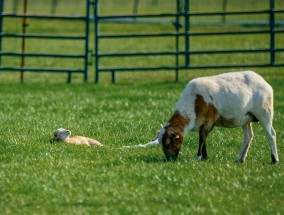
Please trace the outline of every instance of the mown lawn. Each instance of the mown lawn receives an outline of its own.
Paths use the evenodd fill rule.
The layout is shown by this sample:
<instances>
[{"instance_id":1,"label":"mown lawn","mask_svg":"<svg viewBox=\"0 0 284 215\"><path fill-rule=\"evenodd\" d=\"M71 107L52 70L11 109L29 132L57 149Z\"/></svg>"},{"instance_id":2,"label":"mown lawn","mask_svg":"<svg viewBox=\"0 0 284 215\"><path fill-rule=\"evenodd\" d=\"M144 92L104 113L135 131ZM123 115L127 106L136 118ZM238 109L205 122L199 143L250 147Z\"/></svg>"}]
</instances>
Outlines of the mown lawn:
<instances>
[{"instance_id":1,"label":"mown lawn","mask_svg":"<svg viewBox=\"0 0 284 215\"><path fill-rule=\"evenodd\" d=\"M110 84L110 74L103 75L99 84L93 84L93 66L89 67L90 82L83 84L81 75L73 76L73 84L65 84L67 74L37 73L25 73L25 84L19 84L19 73L0 72L0 214L156 214L268 214L284 214L283 200L284 196L284 169L283 165L284 123L284 68L251 68L266 79L274 89L275 110L274 125L276 131L280 164L271 166L269 144L262 128L257 124L253 125L255 136L246 163L240 165L234 162L238 154L243 137L241 128L232 129L214 128L207 141L208 160L200 162L194 160L198 145L198 134L189 133L182 148L180 157L175 161L167 162L160 147L146 148L123 148L124 144L129 146L148 142L156 133L160 124L168 120L179 97L187 82L196 77L233 71L233 69L180 71L180 82L174 82L174 72L117 73L117 84ZM255 42L263 48L268 46L266 36L251 38L244 44L234 38L226 37L221 40L216 37L191 41L193 49L201 50L206 42L213 48L235 47L254 48ZM75 134L95 138L106 146L102 148L96 148L80 146L72 146L59 142L53 144L49 142L54 130L61 127L69 129ZM70 46L76 49L81 44L63 43L39 43L28 43L27 50L32 52L38 49L43 53L48 46L50 51L65 52ZM58 27L49 24L43 25L37 21L30 23L30 31L58 31ZM26 63L30 66L60 66L64 62L32 59ZM110 46L104 44L107 51L124 51L133 49L133 40L127 44L120 43ZM218 63L225 58L219 57L213 59L205 55L199 55L202 57L193 59L193 63L201 64L208 61ZM138 51L153 51L156 41L140 41L142 45ZM17 44L12 40L4 40L3 48L11 52ZM18 65L19 59L3 58L2 62L4 66ZM103 62L105 66L118 65L128 65L131 60L120 61L114 59L113 62ZM148 1L139 9L152 12L155 1ZM58 7L58 14L78 7L78 2L73 1L68 10L63 7ZM142 26L134 27L124 25L128 32L150 29ZM247 58L240 55L234 58L226 57L225 61L230 62L234 60L241 62ZM172 48L172 43L166 40L158 43L159 47ZM108 24L102 27L108 33L120 26ZM66 24L67 32L77 34L75 25ZM251 55L254 62L262 61L264 56L256 53ZM135 66L148 65L148 60L131 61ZM117 3L109 3L108 10L122 7ZM284 45L283 38L277 36L277 43L281 49ZM14 25L5 25L8 31L17 32ZM173 7L171 1L167 1L163 8L167 12L168 6ZM151 60L158 65L165 63L163 59ZM283 54L277 53L277 60L283 63ZM154 25L163 32L166 26ZM34 2L38 12L43 6ZM194 3L197 9L203 5ZM126 7L131 11L132 3ZM77 66L76 62L68 66ZM6 5L8 9L12 6Z\"/></svg>"},{"instance_id":2,"label":"mown lawn","mask_svg":"<svg viewBox=\"0 0 284 215\"><path fill-rule=\"evenodd\" d=\"M159 123L167 120L185 83L166 82L153 84L98 84L75 84L71 85L57 84L1 84L0 89L1 107L0 166L0 214L92 214L96 213L119 214L193 214L238 214L242 213L257 214L282 214L284 210L282 206L283 193L283 130L283 96L284 90L282 73L272 70L272 74L282 78L270 78L265 76L275 89L275 118L274 123L278 136L280 163L276 166L270 164L270 152L267 139L259 125L254 125L255 137L246 163L241 165L234 164L242 139L241 129L225 129L215 128L208 140L209 159L203 163L194 160L197 149L197 133L190 133L187 137L181 155L176 162L167 162L160 147L150 148L122 148L123 145L133 145L149 141L159 127ZM104 144L105 148L91 148L80 146L71 146L60 143L50 144L49 140L54 130L60 127L71 129L74 135L83 135L95 138Z\"/></svg>"}]
</instances>

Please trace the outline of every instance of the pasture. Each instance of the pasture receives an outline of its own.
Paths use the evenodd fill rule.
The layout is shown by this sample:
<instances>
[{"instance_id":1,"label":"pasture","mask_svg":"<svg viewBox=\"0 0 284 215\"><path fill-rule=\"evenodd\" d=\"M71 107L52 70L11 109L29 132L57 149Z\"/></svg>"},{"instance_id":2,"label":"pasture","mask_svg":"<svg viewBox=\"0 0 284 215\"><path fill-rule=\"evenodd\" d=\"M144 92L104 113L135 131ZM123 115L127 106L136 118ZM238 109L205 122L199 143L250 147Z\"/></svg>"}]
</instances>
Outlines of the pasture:
<instances>
[{"instance_id":1,"label":"pasture","mask_svg":"<svg viewBox=\"0 0 284 215\"><path fill-rule=\"evenodd\" d=\"M271 84L274 90L274 105L275 109L274 126L277 133L278 152L280 161L279 165L271 165L269 144L262 128L257 124L253 125L255 136L245 164L234 164L244 137L240 128L227 129L221 128L214 128L207 141L208 160L200 162L194 160L198 146L198 133L189 133L182 148L180 157L175 161L167 162L161 147L145 148L123 148L124 145L134 145L148 142L156 133L160 124L168 120L182 91L189 80L197 77L222 73L235 70L230 69L181 71L179 82L174 82L174 72L159 72L123 73L117 75L118 84L109 84L109 75L106 73L99 84L93 84L91 71L89 83L82 84L82 76L76 75L72 84L65 84L66 74L41 73L25 73L25 84L19 84L19 73L0 72L0 214L219 214L283 214L284 184L283 150L284 138L284 99L284 68L252 68ZM49 144L53 131L60 127L70 129L74 135L81 135L95 138L105 145L104 149L80 146L72 146L61 143ZM221 44L217 36L210 39L210 44ZM50 48L61 50L66 46L50 45ZM72 24L66 26L70 32L77 31ZM256 61L263 56L256 53L252 56ZM44 28L40 23L35 22L33 28ZM234 41L227 38L224 43L234 45ZM8 47L15 45L14 41L2 45ZM284 39L278 38L280 46L284 46ZM202 46L202 41L195 41L196 46ZM6 64L13 63L13 59L7 59ZM46 30L54 29L49 24ZM30 65L39 63L31 60ZM31 49L37 49L35 42ZM39 61L44 65L50 62ZM203 61L202 55L197 61ZM144 63L138 60L137 64ZM119 8L116 4L112 7Z\"/></svg>"}]
</instances>

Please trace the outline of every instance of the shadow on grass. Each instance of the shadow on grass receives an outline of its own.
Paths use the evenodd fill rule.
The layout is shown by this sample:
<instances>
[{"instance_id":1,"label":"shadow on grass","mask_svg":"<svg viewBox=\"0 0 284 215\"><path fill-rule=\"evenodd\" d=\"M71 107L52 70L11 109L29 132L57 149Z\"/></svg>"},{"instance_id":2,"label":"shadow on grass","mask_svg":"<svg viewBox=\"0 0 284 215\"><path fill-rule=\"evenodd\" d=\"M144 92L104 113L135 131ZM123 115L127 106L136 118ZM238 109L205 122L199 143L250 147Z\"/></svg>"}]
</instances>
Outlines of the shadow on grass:
<instances>
[{"instance_id":1,"label":"shadow on grass","mask_svg":"<svg viewBox=\"0 0 284 215\"><path fill-rule=\"evenodd\" d=\"M137 163L141 162L148 163L174 163L180 161L180 158L178 158L174 160L168 160L163 156L147 155L140 155L136 156L134 155L130 155L132 156L128 156L127 159L130 162L135 163L133 162Z\"/></svg>"}]
</instances>

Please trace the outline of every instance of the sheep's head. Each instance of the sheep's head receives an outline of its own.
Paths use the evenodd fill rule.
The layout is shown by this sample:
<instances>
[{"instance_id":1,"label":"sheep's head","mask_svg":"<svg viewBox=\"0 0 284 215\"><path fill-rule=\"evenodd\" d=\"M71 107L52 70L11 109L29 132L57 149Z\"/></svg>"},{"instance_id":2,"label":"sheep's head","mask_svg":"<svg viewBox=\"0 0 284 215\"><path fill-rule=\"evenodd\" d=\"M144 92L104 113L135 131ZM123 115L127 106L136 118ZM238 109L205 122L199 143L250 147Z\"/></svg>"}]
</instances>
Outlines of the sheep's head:
<instances>
[{"instance_id":1,"label":"sheep's head","mask_svg":"<svg viewBox=\"0 0 284 215\"><path fill-rule=\"evenodd\" d=\"M173 160L177 158L182 145L184 140L184 136L181 132L175 131L173 127L170 127L170 125L167 125L163 128L162 128L159 134L159 142L162 146L164 153L168 161L169 160Z\"/></svg>"},{"instance_id":2,"label":"sheep's head","mask_svg":"<svg viewBox=\"0 0 284 215\"><path fill-rule=\"evenodd\" d=\"M71 135L71 131L69 130L67 130L63 128L61 128L57 129L54 133L54 135L52 139L51 138L51 142L58 141L64 141Z\"/></svg>"}]
</instances>

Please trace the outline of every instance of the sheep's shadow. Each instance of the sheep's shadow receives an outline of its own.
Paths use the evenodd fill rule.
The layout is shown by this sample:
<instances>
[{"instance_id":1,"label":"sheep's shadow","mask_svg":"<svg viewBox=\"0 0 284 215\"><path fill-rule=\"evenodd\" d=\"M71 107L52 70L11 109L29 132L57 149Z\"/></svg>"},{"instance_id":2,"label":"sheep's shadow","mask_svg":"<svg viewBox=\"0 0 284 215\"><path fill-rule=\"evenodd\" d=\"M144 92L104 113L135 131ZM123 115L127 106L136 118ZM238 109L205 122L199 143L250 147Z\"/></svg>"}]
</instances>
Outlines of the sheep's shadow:
<instances>
[{"instance_id":1,"label":"sheep's shadow","mask_svg":"<svg viewBox=\"0 0 284 215\"><path fill-rule=\"evenodd\" d=\"M161 163L159 164L166 163L172 163L177 162L181 160L181 158L179 157L176 159L172 160L168 160L163 156L147 155L131 155L126 158L131 162L133 162L140 163L138 162L151 163Z\"/></svg>"},{"instance_id":2,"label":"sheep's shadow","mask_svg":"<svg viewBox=\"0 0 284 215\"><path fill-rule=\"evenodd\" d=\"M166 159L161 156L147 155L128 155L127 159L131 162L135 162L137 163L141 162L148 163L164 163L169 162Z\"/></svg>"}]
</instances>

